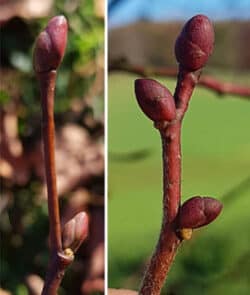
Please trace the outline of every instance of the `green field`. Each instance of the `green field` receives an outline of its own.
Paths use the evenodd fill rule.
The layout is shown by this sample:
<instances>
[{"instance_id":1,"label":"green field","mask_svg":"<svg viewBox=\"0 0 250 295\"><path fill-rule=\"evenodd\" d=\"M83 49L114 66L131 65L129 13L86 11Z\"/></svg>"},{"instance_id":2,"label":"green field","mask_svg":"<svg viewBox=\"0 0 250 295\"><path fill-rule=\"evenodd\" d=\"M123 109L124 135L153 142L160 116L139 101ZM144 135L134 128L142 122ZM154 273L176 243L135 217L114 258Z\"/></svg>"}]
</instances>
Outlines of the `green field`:
<instances>
[{"instance_id":1,"label":"green field","mask_svg":"<svg viewBox=\"0 0 250 295\"><path fill-rule=\"evenodd\" d=\"M250 247L249 213L250 205L250 102L230 96L220 97L205 89L197 88L191 102L183 124L182 145L183 162L182 183L183 200L193 195L205 195L217 197L223 202L224 208L220 217L211 225L196 232L192 240L184 243L179 252L172 268L164 294L210 294L250 294ZM152 122L145 117L137 105L134 95L133 82L136 76L116 74L109 76L108 122L108 147L109 151L108 172L108 237L109 287L137 289L147 260L153 250L160 228L161 215L162 181L160 139L157 130L153 128ZM161 80L171 90L175 88L174 80Z\"/></svg>"}]
</instances>

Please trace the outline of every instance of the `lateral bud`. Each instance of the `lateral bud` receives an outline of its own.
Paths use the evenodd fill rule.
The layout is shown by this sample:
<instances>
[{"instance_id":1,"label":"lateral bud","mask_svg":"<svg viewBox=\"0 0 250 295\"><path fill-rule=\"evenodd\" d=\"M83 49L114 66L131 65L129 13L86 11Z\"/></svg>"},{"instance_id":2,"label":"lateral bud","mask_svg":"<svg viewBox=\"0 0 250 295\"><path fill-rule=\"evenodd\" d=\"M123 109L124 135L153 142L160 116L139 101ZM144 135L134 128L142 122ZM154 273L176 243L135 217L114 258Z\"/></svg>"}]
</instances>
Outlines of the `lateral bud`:
<instances>
[{"instance_id":1,"label":"lateral bud","mask_svg":"<svg viewBox=\"0 0 250 295\"><path fill-rule=\"evenodd\" d=\"M67 34L68 26L66 18L63 16L55 16L49 21L47 26L44 31L41 32L37 38L35 44L33 56L33 64L35 72L38 73L48 72L57 69L61 62L63 58L66 46L67 40Z\"/></svg>"},{"instance_id":2,"label":"lateral bud","mask_svg":"<svg viewBox=\"0 0 250 295\"><path fill-rule=\"evenodd\" d=\"M88 235L88 217L86 213L85 212L81 212L76 215L64 225L62 233L62 239L63 249L70 249L75 253L82 243L86 238Z\"/></svg>"},{"instance_id":3,"label":"lateral bud","mask_svg":"<svg viewBox=\"0 0 250 295\"><path fill-rule=\"evenodd\" d=\"M172 121L176 116L176 110L173 96L167 88L158 82L152 79L136 79L135 82L135 92L138 103L142 110L151 120L156 121Z\"/></svg>"},{"instance_id":4,"label":"lateral bud","mask_svg":"<svg viewBox=\"0 0 250 295\"><path fill-rule=\"evenodd\" d=\"M181 206L179 216L179 232L183 229L193 229L201 227L206 225L212 222L220 213L223 207L222 203L215 199L210 197L203 197L197 196L189 199Z\"/></svg>"},{"instance_id":5,"label":"lateral bud","mask_svg":"<svg viewBox=\"0 0 250 295\"><path fill-rule=\"evenodd\" d=\"M202 68L207 62L209 57L212 53L214 44L214 33L213 26L211 22L207 16L201 15L196 15L187 22L184 26L181 32L176 41L175 46L175 52L176 58L182 67L190 71L195 71Z\"/></svg>"}]
</instances>

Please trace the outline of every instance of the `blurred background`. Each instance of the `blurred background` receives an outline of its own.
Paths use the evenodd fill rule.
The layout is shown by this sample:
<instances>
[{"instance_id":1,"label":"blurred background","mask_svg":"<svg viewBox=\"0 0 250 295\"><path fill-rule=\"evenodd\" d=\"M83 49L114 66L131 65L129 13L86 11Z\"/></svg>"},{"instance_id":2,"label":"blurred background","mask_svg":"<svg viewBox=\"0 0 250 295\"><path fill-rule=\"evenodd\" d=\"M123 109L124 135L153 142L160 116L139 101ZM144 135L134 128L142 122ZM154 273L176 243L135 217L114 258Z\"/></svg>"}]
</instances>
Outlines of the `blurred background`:
<instances>
[{"instance_id":1,"label":"blurred background","mask_svg":"<svg viewBox=\"0 0 250 295\"><path fill-rule=\"evenodd\" d=\"M108 253L109 287L115 288L138 289L147 262L155 246L160 230L162 211L162 174L160 138L151 121L146 118L137 105L134 93L134 80L140 76L131 72L139 69L147 76L154 78L153 70L162 67L170 73L176 72L177 66L174 55L174 44L184 22L196 14L205 14L213 21L215 29L215 47L214 52L203 72L203 77L208 76L220 81L250 87L250 38L250 2L246 0L223 0L185 1L109 0L108 5L109 22L108 45L109 74L108 81L108 124L109 128L108 139L109 160L108 175L109 202L108 219ZM207 227L195 232L192 240L184 243L178 253L172 268L163 294L187 295L192 294L216 295L221 294L249 294L250 288L249 273L250 269L249 232L250 180L250 138L248 130L250 114L250 97L238 95L220 95L212 89L197 86L183 124L182 141L183 168L182 175L182 200L197 195L214 196L223 202L224 210L217 220ZM175 88L175 78L161 76L158 80L164 84L173 92Z\"/></svg>"},{"instance_id":2,"label":"blurred background","mask_svg":"<svg viewBox=\"0 0 250 295\"><path fill-rule=\"evenodd\" d=\"M104 286L104 156L103 152L104 112L104 0L73 1L63 0L24 0L14 1L2 0L0 4L1 46L0 120L1 135L0 142L1 154L0 165L1 187L0 213L1 249L1 265L0 269L1 285L0 294L34 295L40 294L47 266L48 256L48 219L41 137L41 114L38 87L32 67L32 49L36 36L44 28L51 17L60 14L65 15L69 23L69 29L67 49L63 62L58 72L55 104L57 181L60 204L62 225L80 211L84 210L88 212L90 219L90 230L88 239L78 251L75 261L67 271L59 294L102 294Z\"/></svg>"}]
</instances>

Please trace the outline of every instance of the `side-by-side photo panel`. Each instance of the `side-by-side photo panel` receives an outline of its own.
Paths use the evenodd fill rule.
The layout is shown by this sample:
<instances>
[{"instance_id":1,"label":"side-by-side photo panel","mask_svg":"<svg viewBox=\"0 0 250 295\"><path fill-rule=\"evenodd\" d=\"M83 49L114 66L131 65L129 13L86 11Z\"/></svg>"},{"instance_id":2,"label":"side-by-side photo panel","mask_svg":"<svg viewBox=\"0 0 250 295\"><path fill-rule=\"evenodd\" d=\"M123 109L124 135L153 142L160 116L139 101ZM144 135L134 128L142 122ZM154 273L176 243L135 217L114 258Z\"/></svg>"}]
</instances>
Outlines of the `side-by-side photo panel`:
<instances>
[{"instance_id":1,"label":"side-by-side photo panel","mask_svg":"<svg viewBox=\"0 0 250 295\"><path fill-rule=\"evenodd\" d=\"M249 269L249 254L248 215L250 186L249 169L250 165L248 128L250 115L250 87L249 38L250 18L248 1L161 1L110 1L108 3L108 196L108 286L110 295L135 294L247 294L250 289L247 273Z\"/></svg>"},{"instance_id":2,"label":"side-by-side photo panel","mask_svg":"<svg viewBox=\"0 0 250 295\"><path fill-rule=\"evenodd\" d=\"M250 2L246 0L159 1L137 0L27 0L15 1L0 1L0 257L0 295L189 295L250 294L249 216L250 198L250 139L249 135L250 101Z\"/></svg>"},{"instance_id":3,"label":"side-by-side photo panel","mask_svg":"<svg viewBox=\"0 0 250 295\"><path fill-rule=\"evenodd\" d=\"M104 68L105 52L104 40L105 0L72 1L56 0L42 1L30 0L28 1L1 1L0 8L1 43L0 115L1 127L0 147L1 151L0 167L1 187L0 214L1 249L0 284L0 294L32 295L81 294L105 294L104 223L105 202L104 189L104 130L105 126L104 83Z\"/></svg>"}]
</instances>

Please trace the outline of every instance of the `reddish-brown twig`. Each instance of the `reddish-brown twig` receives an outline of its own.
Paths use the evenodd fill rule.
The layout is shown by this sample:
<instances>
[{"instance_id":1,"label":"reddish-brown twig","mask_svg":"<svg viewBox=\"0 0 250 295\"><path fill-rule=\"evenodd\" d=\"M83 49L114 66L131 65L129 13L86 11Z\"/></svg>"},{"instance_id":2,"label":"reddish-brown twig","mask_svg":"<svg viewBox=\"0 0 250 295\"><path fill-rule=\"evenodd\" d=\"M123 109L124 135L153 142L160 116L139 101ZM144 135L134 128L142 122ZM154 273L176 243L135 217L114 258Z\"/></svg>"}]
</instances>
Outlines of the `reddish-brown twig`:
<instances>
[{"instance_id":1,"label":"reddish-brown twig","mask_svg":"<svg viewBox=\"0 0 250 295\"><path fill-rule=\"evenodd\" d=\"M239 96L245 99L250 100L250 88L246 86L240 85L233 83L220 81L218 79L208 75L204 75L199 79L198 86L200 86L209 89L215 92L220 95L227 95L225 94ZM149 67L136 65L132 65L123 63L115 63L109 65L109 72L118 72L118 71L130 73L138 75L142 77L148 77L152 76L176 78L178 74L178 70L174 68L162 67Z\"/></svg>"},{"instance_id":2,"label":"reddish-brown twig","mask_svg":"<svg viewBox=\"0 0 250 295\"><path fill-rule=\"evenodd\" d=\"M176 233L176 217L178 212L180 201L180 177L181 169L180 146L180 137L181 125L179 121L175 121L165 129L159 126L161 134L163 151L163 217L162 226L159 239L154 253L151 259L145 274L139 294L160 294L160 292L177 250L181 240Z\"/></svg>"},{"instance_id":3,"label":"reddish-brown twig","mask_svg":"<svg viewBox=\"0 0 250 295\"><path fill-rule=\"evenodd\" d=\"M62 244L60 220L58 199L56 185L55 155L55 144L54 140L55 136L54 125L54 94L56 75L56 71L55 70L37 75L40 83L40 87L42 107L42 126L45 167L48 197L48 204L50 228L50 258L49 267L46 276L45 283L42 294L45 295L51 294L52 295L56 294L64 274L66 268L73 260L73 253L69 252L63 253Z\"/></svg>"},{"instance_id":4,"label":"reddish-brown twig","mask_svg":"<svg viewBox=\"0 0 250 295\"><path fill-rule=\"evenodd\" d=\"M234 95L241 96L241 97L249 100L250 98L250 88L246 86L243 86L228 82L222 82L212 77L208 76L204 76L200 79L199 84L199 85L209 88L215 91L220 95L229 94Z\"/></svg>"},{"instance_id":5,"label":"reddish-brown twig","mask_svg":"<svg viewBox=\"0 0 250 295\"><path fill-rule=\"evenodd\" d=\"M175 52L177 60L180 64L177 84L174 96L163 86L159 83L150 79L142 79L136 80L135 89L137 100L144 113L155 123L155 127L160 131L162 141L163 159L163 217L161 231L157 245L145 273L139 293L145 295L155 295L160 294L160 292L175 256L177 249L183 239L189 239L193 229L207 224L216 218L222 209L222 205L217 200L207 197L203 198L199 197L191 198L181 207L181 127L183 118L187 110L189 101L200 76L201 69L205 64L213 49L213 28L207 17L199 15L191 19L184 27L176 42Z\"/></svg>"},{"instance_id":6,"label":"reddish-brown twig","mask_svg":"<svg viewBox=\"0 0 250 295\"><path fill-rule=\"evenodd\" d=\"M44 153L45 167L48 197L48 206L50 222L50 246L53 252L58 252L62 250L61 233L59 210L56 182L55 154L55 141L54 118L54 95L56 75L56 71L50 71L38 75L40 86L42 109L42 129L43 141Z\"/></svg>"},{"instance_id":7,"label":"reddish-brown twig","mask_svg":"<svg viewBox=\"0 0 250 295\"><path fill-rule=\"evenodd\" d=\"M56 71L62 60L66 46L67 36L67 20L62 16L57 16L50 20L45 30L41 32L36 41L34 52L34 68L40 87L42 111L42 123L45 169L48 197L48 205L50 229L50 255L49 264L43 289L42 295L56 295L65 271L67 267L74 259L74 254L87 235L88 229L88 220L87 215L83 212L79 213L66 224L61 234L59 207L56 184L55 151L54 105L54 97L56 78Z\"/></svg>"}]
</instances>

